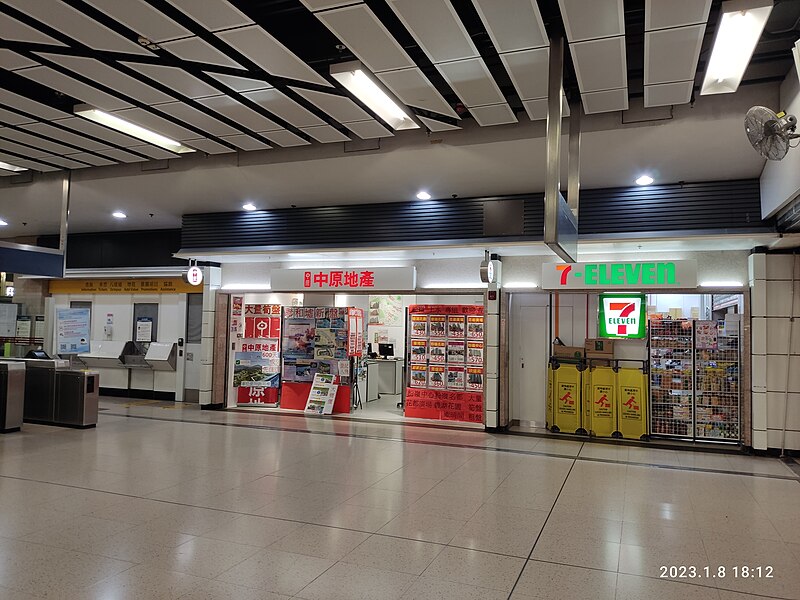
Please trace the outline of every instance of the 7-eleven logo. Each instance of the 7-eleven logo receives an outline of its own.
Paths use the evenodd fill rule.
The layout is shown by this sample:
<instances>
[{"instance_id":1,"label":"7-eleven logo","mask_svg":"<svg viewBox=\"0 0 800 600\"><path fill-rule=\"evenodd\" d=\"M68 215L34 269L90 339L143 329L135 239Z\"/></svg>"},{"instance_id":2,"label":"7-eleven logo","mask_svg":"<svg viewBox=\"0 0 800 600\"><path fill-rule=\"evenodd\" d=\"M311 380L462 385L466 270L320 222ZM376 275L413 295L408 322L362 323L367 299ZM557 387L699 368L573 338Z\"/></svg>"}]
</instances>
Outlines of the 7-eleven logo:
<instances>
[{"instance_id":1,"label":"7-eleven logo","mask_svg":"<svg viewBox=\"0 0 800 600\"><path fill-rule=\"evenodd\" d=\"M640 333L644 324L641 319L642 297L627 297L623 298L603 297L604 309L605 330L608 335L624 337L637 337Z\"/></svg>"}]
</instances>

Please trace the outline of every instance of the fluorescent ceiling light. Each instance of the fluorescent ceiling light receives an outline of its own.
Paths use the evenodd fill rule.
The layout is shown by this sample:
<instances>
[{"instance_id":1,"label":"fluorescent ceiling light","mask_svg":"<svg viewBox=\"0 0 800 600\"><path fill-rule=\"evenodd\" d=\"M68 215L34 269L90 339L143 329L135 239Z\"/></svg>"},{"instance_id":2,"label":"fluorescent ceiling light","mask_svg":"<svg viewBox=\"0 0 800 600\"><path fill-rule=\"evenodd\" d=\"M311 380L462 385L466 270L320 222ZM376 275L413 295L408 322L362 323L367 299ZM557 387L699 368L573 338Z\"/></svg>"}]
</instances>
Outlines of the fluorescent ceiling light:
<instances>
[{"instance_id":1,"label":"fluorescent ceiling light","mask_svg":"<svg viewBox=\"0 0 800 600\"><path fill-rule=\"evenodd\" d=\"M0 169L7 171L16 172L27 171L28 169L23 167L7 163L0 161Z\"/></svg>"},{"instance_id":2,"label":"fluorescent ceiling light","mask_svg":"<svg viewBox=\"0 0 800 600\"><path fill-rule=\"evenodd\" d=\"M249 211L253 211L257 210L257 207L253 204L251 203L247 203L242 206L242 210Z\"/></svg>"},{"instance_id":3,"label":"fluorescent ceiling light","mask_svg":"<svg viewBox=\"0 0 800 600\"><path fill-rule=\"evenodd\" d=\"M74 107L75 114L120 132L178 154L195 152L196 150L181 143L155 132L85 104L81 104Z\"/></svg>"},{"instance_id":4,"label":"fluorescent ceiling light","mask_svg":"<svg viewBox=\"0 0 800 600\"><path fill-rule=\"evenodd\" d=\"M502 284L501 283L501 287L509 289L517 289L534 288L538 288L538 284L531 282L526 282L522 281L520 282L510 282Z\"/></svg>"},{"instance_id":5,"label":"fluorescent ceiling light","mask_svg":"<svg viewBox=\"0 0 800 600\"><path fill-rule=\"evenodd\" d=\"M738 281L706 281L701 283L700 282L700 287L726 288L731 287L741 287L744 285Z\"/></svg>"},{"instance_id":6,"label":"fluorescent ceiling light","mask_svg":"<svg viewBox=\"0 0 800 600\"><path fill-rule=\"evenodd\" d=\"M721 15L711 55L709 60L701 90L701 95L736 92L773 7L773 0L730 0L722 4Z\"/></svg>"},{"instance_id":7,"label":"fluorescent ceiling light","mask_svg":"<svg viewBox=\"0 0 800 600\"><path fill-rule=\"evenodd\" d=\"M636 184L643 186L653 184L654 180L651 176L644 174L637 178L635 181Z\"/></svg>"},{"instance_id":8,"label":"fluorescent ceiling light","mask_svg":"<svg viewBox=\"0 0 800 600\"><path fill-rule=\"evenodd\" d=\"M7 226L8 224L5 220L1 219L0 220L0 226Z\"/></svg>"},{"instance_id":9,"label":"fluorescent ceiling light","mask_svg":"<svg viewBox=\"0 0 800 600\"><path fill-rule=\"evenodd\" d=\"M431 196L428 192L423 190L417 193L416 198L419 200L430 200Z\"/></svg>"},{"instance_id":10,"label":"fluorescent ceiling light","mask_svg":"<svg viewBox=\"0 0 800 600\"><path fill-rule=\"evenodd\" d=\"M123 219L127 218L127 216L124 212L118 211L112 212L112 216L117 219Z\"/></svg>"},{"instance_id":11,"label":"fluorescent ceiling light","mask_svg":"<svg viewBox=\"0 0 800 600\"><path fill-rule=\"evenodd\" d=\"M335 79L351 93L385 121L394 130L414 129L420 127L408 114L394 98L389 95L382 85L377 82L369 71L358 61L346 62L330 66L330 74Z\"/></svg>"},{"instance_id":12,"label":"fluorescent ceiling light","mask_svg":"<svg viewBox=\"0 0 800 600\"><path fill-rule=\"evenodd\" d=\"M463 283L434 283L423 286L423 289L462 289L469 290L479 288L487 288L488 284L480 282L467 282Z\"/></svg>"},{"instance_id":13,"label":"fluorescent ceiling light","mask_svg":"<svg viewBox=\"0 0 800 600\"><path fill-rule=\"evenodd\" d=\"M248 283L232 283L228 284L224 284L221 289L226 290L242 290L265 291L269 291L271 288L270 284Z\"/></svg>"}]
</instances>

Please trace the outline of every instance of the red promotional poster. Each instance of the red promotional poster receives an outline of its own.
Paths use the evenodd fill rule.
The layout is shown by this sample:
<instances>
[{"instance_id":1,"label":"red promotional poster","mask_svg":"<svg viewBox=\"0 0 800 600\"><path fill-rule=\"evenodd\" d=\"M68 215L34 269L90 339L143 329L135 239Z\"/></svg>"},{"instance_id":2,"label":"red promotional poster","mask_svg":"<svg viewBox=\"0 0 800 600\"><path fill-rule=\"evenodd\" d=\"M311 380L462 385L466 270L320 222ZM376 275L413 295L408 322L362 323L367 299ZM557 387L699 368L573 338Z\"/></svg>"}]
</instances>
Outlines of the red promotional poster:
<instances>
[{"instance_id":1,"label":"red promotional poster","mask_svg":"<svg viewBox=\"0 0 800 600\"><path fill-rule=\"evenodd\" d=\"M425 315L411 315L411 337L428 338L428 317Z\"/></svg>"},{"instance_id":2,"label":"red promotional poster","mask_svg":"<svg viewBox=\"0 0 800 600\"><path fill-rule=\"evenodd\" d=\"M483 423L483 393L408 388L406 393L405 408L405 415L414 418L421 418L479 423Z\"/></svg>"},{"instance_id":3,"label":"red promotional poster","mask_svg":"<svg viewBox=\"0 0 800 600\"><path fill-rule=\"evenodd\" d=\"M446 368L442 365L429 365L428 370L428 387L432 389L444 389L446 386Z\"/></svg>"},{"instance_id":4,"label":"red promotional poster","mask_svg":"<svg viewBox=\"0 0 800 600\"><path fill-rule=\"evenodd\" d=\"M430 363L442 363L446 362L446 342L442 340L429 340L429 357L428 359Z\"/></svg>"},{"instance_id":5,"label":"red promotional poster","mask_svg":"<svg viewBox=\"0 0 800 600\"><path fill-rule=\"evenodd\" d=\"M362 308L347 308L348 325L347 342L347 356L363 356L363 344L364 312Z\"/></svg>"},{"instance_id":6,"label":"red promotional poster","mask_svg":"<svg viewBox=\"0 0 800 600\"><path fill-rule=\"evenodd\" d=\"M481 367L467 367L466 389L469 391L473 391L482 392L484 389L484 369Z\"/></svg>"},{"instance_id":7,"label":"red promotional poster","mask_svg":"<svg viewBox=\"0 0 800 600\"><path fill-rule=\"evenodd\" d=\"M447 337L454 339L463 339L465 336L465 331L466 317L462 315L448 315L447 320Z\"/></svg>"},{"instance_id":8,"label":"red promotional poster","mask_svg":"<svg viewBox=\"0 0 800 600\"><path fill-rule=\"evenodd\" d=\"M245 304L245 316L280 315L281 313L281 305L277 304Z\"/></svg>"},{"instance_id":9,"label":"red promotional poster","mask_svg":"<svg viewBox=\"0 0 800 600\"><path fill-rule=\"evenodd\" d=\"M481 342L469 341L467 344L467 363L471 365L484 365L484 345L482 341Z\"/></svg>"},{"instance_id":10,"label":"red promotional poster","mask_svg":"<svg viewBox=\"0 0 800 600\"><path fill-rule=\"evenodd\" d=\"M434 305L419 304L409 306L409 314L431 314L446 315L450 314L455 315L484 315L484 309L483 305Z\"/></svg>"},{"instance_id":11,"label":"red promotional poster","mask_svg":"<svg viewBox=\"0 0 800 600\"><path fill-rule=\"evenodd\" d=\"M446 316L442 315L431 315L429 318L429 338L446 338L447 333L446 326Z\"/></svg>"},{"instance_id":12,"label":"red promotional poster","mask_svg":"<svg viewBox=\"0 0 800 600\"><path fill-rule=\"evenodd\" d=\"M427 388L428 370L427 365L423 364L411 364L411 375L410 386L416 388Z\"/></svg>"},{"instance_id":13,"label":"red promotional poster","mask_svg":"<svg viewBox=\"0 0 800 600\"><path fill-rule=\"evenodd\" d=\"M428 358L427 354L428 350L428 341L424 339L411 339L411 362L422 363L427 362Z\"/></svg>"},{"instance_id":14,"label":"red promotional poster","mask_svg":"<svg viewBox=\"0 0 800 600\"><path fill-rule=\"evenodd\" d=\"M467 338L469 339L484 340L484 316L467 316Z\"/></svg>"},{"instance_id":15,"label":"red promotional poster","mask_svg":"<svg viewBox=\"0 0 800 600\"><path fill-rule=\"evenodd\" d=\"M245 319L245 333L244 337L248 339L273 339L280 338L280 317L253 317L247 316Z\"/></svg>"}]
</instances>

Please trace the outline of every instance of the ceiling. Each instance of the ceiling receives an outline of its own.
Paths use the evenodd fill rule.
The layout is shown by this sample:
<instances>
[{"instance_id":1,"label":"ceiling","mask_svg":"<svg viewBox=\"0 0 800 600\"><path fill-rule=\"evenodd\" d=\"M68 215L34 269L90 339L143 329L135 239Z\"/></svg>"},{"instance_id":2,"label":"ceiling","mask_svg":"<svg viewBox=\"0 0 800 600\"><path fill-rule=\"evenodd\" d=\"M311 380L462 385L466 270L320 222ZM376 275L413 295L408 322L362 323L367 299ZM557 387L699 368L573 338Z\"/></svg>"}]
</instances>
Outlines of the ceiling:
<instances>
[{"instance_id":1,"label":"ceiling","mask_svg":"<svg viewBox=\"0 0 800 600\"><path fill-rule=\"evenodd\" d=\"M741 125L743 112L754 103L778 107L778 84L792 67L791 46L800 34L800 1L778 0L737 94L698 96L720 11L720 0L307 0L1 0L0 5L0 160L30 168L27 174L0 178L0 218L8 222L4 237L57 232L62 174L72 172L70 231L179 227L184 213L238 210L248 200L263 208L406 200L425 187L436 197L494 195L540 191L544 184L544 127L549 37L566 36L564 87L566 98L583 104L582 185L589 188L628 185L641 171L651 172L659 183L758 177L764 162L747 144ZM360 59L400 100L425 128L396 132L329 75L330 65ZM180 141L199 152L177 155L74 115L74 107L85 102ZM129 215L120 223L109 216L118 208Z\"/></svg>"}]
</instances>

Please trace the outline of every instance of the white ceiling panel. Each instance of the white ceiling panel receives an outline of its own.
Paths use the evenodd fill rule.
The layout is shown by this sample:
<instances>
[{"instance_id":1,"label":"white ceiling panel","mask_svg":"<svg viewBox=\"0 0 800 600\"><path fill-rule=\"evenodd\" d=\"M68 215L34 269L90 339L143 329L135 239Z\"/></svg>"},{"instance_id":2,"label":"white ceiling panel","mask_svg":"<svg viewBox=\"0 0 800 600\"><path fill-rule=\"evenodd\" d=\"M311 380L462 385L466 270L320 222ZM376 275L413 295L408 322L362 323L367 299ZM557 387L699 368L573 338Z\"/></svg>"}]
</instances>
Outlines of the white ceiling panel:
<instances>
[{"instance_id":1,"label":"white ceiling panel","mask_svg":"<svg viewBox=\"0 0 800 600\"><path fill-rule=\"evenodd\" d=\"M237 29L217 33L216 35L249 59L272 75L324 85L331 85L316 72L258 25L254 25Z\"/></svg>"},{"instance_id":2,"label":"white ceiling panel","mask_svg":"<svg viewBox=\"0 0 800 600\"><path fill-rule=\"evenodd\" d=\"M29 158L39 158L47 156L51 153L50 152L37 148L33 148L5 139L4 133L6 130L0 128L0 151L16 153ZM69 151L73 151L75 150L69 147Z\"/></svg>"},{"instance_id":3,"label":"white ceiling panel","mask_svg":"<svg viewBox=\"0 0 800 600\"><path fill-rule=\"evenodd\" d=\"M65 46L62 42L58 41L34 28L27 25L9 16L4 13L0 13L0 39L15 41L20 41L36 43L51 44Z\"/></svg>"},{"instance_id":4,"label":"white ceiling panel","mask_svg":"<svg viewBox=\"0 0 800 600\"><path fill-rule=\"evenodd\" d=\"M20 127L46 136L52 139L68 143L82 148L101 151L109 147L107 145L93 140L88 139L76 133L45 123L32 123L19 126ZM53 122L59 124L66 123L72 119L66 119Z\"/></svg>"},{"instance_id":5,"label":"white ceiling panel","mask_svg":"<svg viewBox=\"0 0 800 600\"><path fill-rule=\"evenodd\" d=\"M130 29L154 42L160 42L192 35L192 32L177 23L153 7L142 0L86 0L92 5L121 23Z\"/></svg>"},{"instance_id":6,"label":"white ceiling panel","mask_svg":"<svg viewBox=\"0 0 800 600\"><path fill-rule=\"evenodd\" d=\"M229 96L224 95L220 95L199 99L198 102L227 117L247 128L256 132L283 129L282 127L266 117L244 105Z\"/></svg>"},{"instance_id":7,"label":"white ceiling panel","mask_svg":"<svg viewBox=\"0 0 800 600\"><path fill-rule=\"evenodd\" d=\"M244 93L244 95L274 114L297 127L304 127L316 125L326 125L324 121L277 90L270 89Z\"/></svg>"},{"instance_id":8,"label":"white ceiling panel","mask_svg":"<svg viewBox=\"0 0 800 600\"><path fill-rule=\"evenodd\" d=\"M625 37L621 37L600 39L570 44L570 49L580 90L584 93L627 87L627 72L625 44Z\"/></svg>"},{"instance_id":9,"label":"white ceiling panel","mask_svg":"<svg viewBox=\"0 0 800 600\"><path fill-rule=\"evenodd\" d=\"M559 0L562 15L568 40L572 42L598 38L625 35L624 24L623 0Z\"/></svg>"},{"instance_id":10,"label":"white ceiling panel","mask_svg":"<svg viewBox=\"0 0 800 600\"><path fill-rule=\"evenodd\" d=\"M524 100L522 103L528 115L531 120L543 120L547 119L548 109L548 98L538 98L540 99ZM566 97L562 96L562 117L568 117L570 113L569 106Z\"/></svg>"},{"instance_id":11,"label":"white ceiling panel","mask_svg":"<svg viewBox=\"0 0 800 600\"><path fill-rule=\"evenodd\" d=\"M29 113L46 120L56 119L65 117L66 113L4 89L0 86L0 104L11 107Z\"/></svg>"},{"instance_id":12,"label":"white ceiling panel","mask_svg":"<svg viewBox=\"0 0 800 600\"><path fill-rule=\"evenodd\" d=\"M86 103L104 110L116 110L132 106L128 102L99 90L60 72L45 66L41 66L16 71L18 74L61 92L76 99L81 103Z\"/></svg>"},{"instance_id":13,"label":"white ceiling panel","mask_svg":"<svg viewBox=\"0 0 800 600\"><path fill-rule=\"evenodd\" d=\"M462 129L458 126L446 123L433 119L421 116L418 116L418 118L430 131L435 132L457 130Z\"/></svg>"},{"instance_id":14,"label":"white ceiling panel","mask_svg":"<svg viewBox=\"0 0 800 600\"><path fill-rule=\"evenodd\" d=\"M142 141L123 134L81 117L70 117L72 118L62 119L54 122L84 134L89 135L120 147L129 147L142 144ZM105 147L105 145L88 140L81 146L91 149L96 149Z\"/></svg>"},{"instance_id":15,"label":"white ceiling panel","mask_svg":"<svg viewBox=\"0 0 800 600\"><path fill-rule=\"evenodd\" d=\"M186 140L185 144L208 154L222 154L235 152L236 150L214 141L206 138L200 138L202 139Z\"/></svg>"},{"instance_id":16,"label":"white ceiling panel","mask_svg":"<svg viewBox=\"0 0 800 600\"><path fill-rule=\"evenodd\" d=\"M226 0L167 0L172 4L209 30L214 31L248 25L254 22Z\"/></svg>"},{"instance_id":17,"label":"white ceiling panel","mask_svg":"<svg viewBox=\"0 0 800 600\"><path fill-rule=\"evenodd\" d=\"M255 90L272 88L273 86L263 81L243 77L214 73L210 72L206 72L206 74L234 90L238 92L254 91Z\"/></svg>"},{"instance_id":18,"label":"white ceiling panel","mask_svg":"<svg viewBox=\"0 0 800 600\"><path fill-rule=\"evenodd\" d=\"M341 123L368 120L372 118L367 112L362 109L350 99L346 97L314 91L295 88L291 88L296 92L329 115Z\"/></svg>"},{"instance_id":19,"label":"white ceiling panel","mask_svg":"<svg viewBox=\"0 0 800 600\"><path fill-rule=\"evenodd\" d=\"M143 145L130 148L132 150L157 160L168 159L172 159L177 157L177 155L155 146L149 145Z\"/></svg>"},{"instance_id":20,"label":"white ceiling panel","mask_svg":"<svg viewBox=\"0 0 800 600\"><path fill-rule=\"evenodd\" d=\"M8 70L14 70L34 66L38 64L37 62L17 53L7 49L0 49L0 68Z\"/></svg>"},{"instance_id":21,"label":"white ceiling panel","mask_svg":"<svg viewBox=\"0 0 800 600\"><path fill-rule=\"evenodd\" d=\"M115 148L111 148L103 151L103 154L117 161L127 163L142 162L147 160L146 158Z\"/></svg>"},{"instance_id":22,"label":"white ceiling panel","mask_svg":"<svg viewBox=\"0 0 800 600\"><path fill-rule=\"evenodd\" d=\"M179 120L198 128L207 133L216 136L240 134L239 130L189 105L182 102L172 102L174 103L160 104L155 108L174 117Z\"/></svg>"},{"instance_id":23,"label":"white ceiling panel","mask_svg":"<svg viewBox=\"0 0 800 600\"><path fill-rule=\"evenodd\" d=\"M51 163L67 168L72 169L76 169L87 168L91 165L81 162L66 157L56 156L51 156L46 160Z\"/></svg>"},{"instance_id":24,"label":"white ceiling panel","mask_svg":"<svg viewBox=\"0 0 800 600\"><path fill-rule=\"evenodd\" d=\"M389 4L421 47L434 63L477 57L479 53L449 0L389 0Z\"/></svg>"},{"instance_id":25,"label":"white ceiling panel","mask_svg":"<svg viewBox=\"0 0 800 600\"><path fill-rule=\"evenodd\" d=\"M412 67L416 66L400 45L364 3L315 14L373 73Z\"/></svg>"},{"instance_id":26,"label":"white ceiling panel","mask_svg":"<svg viewBox=\"0 0 800 600\"><path fill-rule=\"evenodd\" d=\"M359 137L363 139L370 139L395 136L394 134L382 126L381 124L374 120L367 121L355 122L344 125Z\"/></svg>"},{"instance_id":27,"label":"white ceiling panel","mask_svg":"<svg viewBox=\"0 0 800 600\"><path fill-rule=\"evenodd\" d=\"M219 138L234 145L243 150L247 151L268 150L273 148L269 145L264 143L250 136L243 134L228 136L224 136Z\"/></svg>"},{"instance_id":28,"label":"white ceiling panel","mask_svg":"<svg viewBox=\"0 0 800 600\"><path fill-rule=\"evenodd\" d=\"M663 29L707 22L712 0L645 0L645 30Z\"/></svg>"},{"instance_id":29,"label":"white ceiling panel","mask_svg":"<svg viewBox=\"0 0 800 600\"><path fill-rule=\"evenodd\" d=\"M115 161L104 158L88 153L78 153L65 155L65 158L82 161L94 166L104 166L117 164Z\"/></svg>"},{"instance_id":30,"label":"white ceiling panel","mask_svg":"<svg viewBox=\"0 0 800 600\"><path fill-rule=\"evenodd\" d=\"M193 99L220 94L219 90L185 71L179 68L159 65L125 62L123 64L185 96Z\"/></svg>"},{"instance_id":31,"label":"white ceiling panel","mask_svg":"<svg viewBox=\"0 0 800 600\"><path fill-rule=\"evenodd\" d=\"M63 2L20 0L4 0L5 3L33 17L68 36L73 38L93 49L148 55L153 56L150 52L133 40L129 40L102 25L86 15Z\"/></svg>"},{"instance_id":32,"label":"white ceiling panel","mask_svg":"<svg viewBox=\"0 0 800 600\"><path fill-rule=\"evenodd\" d=\"M116 111L114 114L120 118L125 119L175 140L181 140L197 138L198 134L144 109L138 108L132 108L126 110Z\"/></svg>"},{"instance_id":33,"label":"white ceiling panel","mask_svg":"<svg viewBox=\"0 0 800 600\"><path fill-rule=\"evenodd\" d=\"M425 76L419 68L414 68L383 72L376 75L401 101L407 105L455 118L459 118L453 109Z\"/></svg>"},{"instance_id":34,"label":"white ceiling panel","mask_svg":"<svg viewBox=\"0 0 800 600\"><path fill-rule=\"evenodd\" d=\"M206 64L210 64L238 68L242 67L232 59L209 44L199 37L193 36L194 37L185 38L160 44L160 46L183 60Z\"/></svg>"},{"instance_id":35,"label":"white ceiling panel","mask_svg":"<svg viewBox=\"0 0 800 600\"><path fill-rule=\"evenodd\" d=\"M548 92L549 54L549 48L539 48L537 49L519 51L500 55L501 60L505 66L520 98L524 100L546 97Z\"/></svg>"},{"instance_id":36,"label":"white ceiling panel","mask_svg":"<svg viewBox=\"0 0 800 600\"><path fill-rule=\"evenodd\" d=\"M321 143L343 142L350 141L350 138L333 127L328 125L318 126L301 128L301 130Z\"/></svg>"},{"instance_id":37,"label":"white ceiling panel","mask_svg":"<svg viewBox=\"0 0 800 600\"><path fill-rule=\"evenodd\" d=\"M352 4L357 0L300 0L309 10L313 12Z\"/></svg>"},{"instance_id":38,"label":"white ceiling panel","mask_svg":"<svg viewBox=\"0 0 800 600\"><path fill-rule=\"evenodd\" d=\"M619 111L628 109L628 98L627 89L617 89L581 94L582 101L585 113L589 114Z\"/></svg>"},{"instance_id":39,"label":"white ceiling panel","mask_svg":"<svg viewBox=\"0 0 800 600\"><path fill-rule=\"evenodd\" d=\"M504 103L505 99L482 59L476 58L435 65L466 106L470 107Z\"/></svg>"},{"instance_id":40,"label":"white ceiling panel","mask_svg":"<svg viewBox=\"0 0 800 600\"><path fill-rule=\"evenodd\" d=\"M58 171L60 168L44 164L37 161L22 159L15 156L2 153L0 153L0 161L38 171L48 172L49 171Z\"/></svg>"},{"instance_id":41,"label":"white ceiling panel","mask_svg":"<svg viewBox=\"0 0 800 600\"><path fill-rule=\"evenodd\" d=\"M644 74L644 85L694 80L706 25L700 24L690 26L654 31L645 33Z\"/></svg>"},{"instance_id":42,"label":"white ceiling panel","mask_svg":"<svg viewBox=\"0 0 800 600\"><path fill-rule=\"evenodd\" d=\"M497 51L501 53L531 48L549 46L549 39L543 23L541 15L535 0L505 0L501 2L494 0L472 0L484 23Z\"/></svg>"},{"instance_id":43,"label":"white ceiling panel","mask_svg":"<svg viewBox=\"0 0 800 600\"><path fill-rule=\"evenodd\" d=\"M125 74L114 68L94 59L81 57L67 56L45 53L37 53L51 61L91 79L103 85L146 104L174 101L173 97L161 92L138 80Z\"/></svg>"},{"instance_id":44,"label":"white ceiling panel","mask_svg":"<svg viewBox=\"0 0 800 600\"><path fill-rule=\"evenodd\" d=\"M262 135L274 143L284 147L288 147L310 145L310 142L302 138L287 130L281 130L279 131L275 131L263 132Z\"/></svg>"},{"instance_id":45,"label":"white ceiling panel","mask_svg":"<svg viewBox=\"0 0 800 600\"><path fill-rule=\"evenodd\" d=\"M0 137L23 143L48 153L63 154L79 152L74 148L56 143L17 129L6 128L0 130Z\"/></svg>"},{"instance_id":46,"label":"white ceiling panel","mask_svg":"<svg viewBox=\"0 0 800 600\"><path fill-rule=\"evenodd\" d=\"M28 117L23 116L11 111L4 109L0 108L0 123L4 124L15 125L19 125L25 123L30 123L36 121Z\"/></svg>"},{"instance_id":47,"label":"white ceiling panel","mask_svg":"<svg viewBox=\"0 0 800 600\"><path fill-rule=\"evenodd\" d=\"M475 120L482 126L488 126L505 124L516 123L517 119L509 105L503 102L502 104L483 106L475 108L470 108L470 112Z\"/></svg>"},{"instance_id":48,"label":"white ceiling panel","mask_svg":"<svg viewBox=\"0 0 800 600\"><path fill-rule=\"evenodd\" d=\"M667 106L671 105L688 104L691 100L692 90L693 92L694 81L679 82L644 86L644 103L645 107Z\"/></svg>"}]
</instances>

